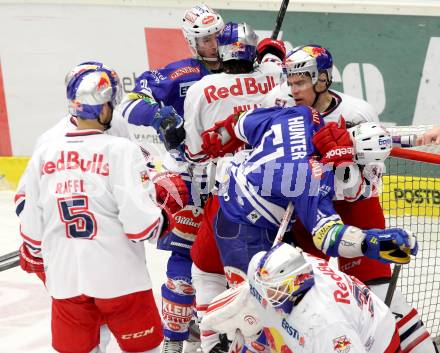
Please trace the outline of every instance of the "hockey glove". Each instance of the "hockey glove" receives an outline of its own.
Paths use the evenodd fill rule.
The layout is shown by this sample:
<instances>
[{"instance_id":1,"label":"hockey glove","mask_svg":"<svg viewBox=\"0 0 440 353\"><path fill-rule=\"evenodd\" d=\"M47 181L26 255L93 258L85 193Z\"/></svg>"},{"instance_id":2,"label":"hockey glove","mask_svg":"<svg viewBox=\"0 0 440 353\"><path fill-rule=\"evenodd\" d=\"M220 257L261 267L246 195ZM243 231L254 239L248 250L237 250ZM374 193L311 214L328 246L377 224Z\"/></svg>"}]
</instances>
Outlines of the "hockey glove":
<instances>
[{"instance_id":1,"label":"hockey glove","mask_svg":"<svg viewBox=\"0 0 440 353\"><path fill-rule=\"evenodd\" d=\"M26 244L24 243L20 246L19 251L19 253L20 267L25 271L29 273L44 273L44 266L43 259L38 257L33 256L30 252Z\"/></svg>"},{"instance_id":2,"label":"hockey glove","mask_svg":"<svg viewBox=\"0 0 440 353\"><path fill-rule=\"evenodd\" d=\"M265 55L269 53L274 55L278 57L284 63L286 56L286 49L283 41L269 38L265 38L259 42L256 49L257 53L257 60L260 64Z\"/></svg>"},{"instance_id":3,"label":"hockey glove","mask_svg":"<svg viewBox=\"0 0 440 353\"><path fill-rule=\"evenodd\" d=\"M176 213L186 206L189 200L189 192L187 187L181 176L175 173L169 172L163 172L155 175L152 179L155 186L156 192L156 199L158 204L160 208L165 208L172 214Z\"/></svg>"},{"instance_id":4,"label":"hockey glove","mask_svg":"<svg viewBox=\"0 0 440 353\"><path fill-rule=\"evenodd\" d=\"M331 122L322 128L313 136L312 141L314 145L321 155L321 163L325 164L328 163L332 163L336 166L343 163L353 163L354 156L355 154L353 144L349 132L346 130L345 121L341 116L340 126L337 122Z\"/></svg>"},{"instance_id":5,"label":"hockey glove","mask_svg":"<svg viewBox=\"0 0 440 353\"><path fill-rule=\"evenodd\" d=\"M184 121L182 117L178 114L172 106L165 106L157 111L154 117L152 124L158 134L160 138L163 142L167 151L175 150L179 148L183 142L185 138Z\"/></svg>"},{"instance_id":6,"label":"hockey glove","mask_svg":"<svg viewBox=\"0 0 440 353\"><path fill-rule=\"evenodd\" d=\"M244 145L244 142L237 138L234 129L238 119L239 115L233 114L226 119L215 123L214 127L207 130L202 133L202 150L204 153L212 158L222 157L226 154L235 152Z\"/></svg>"},{"instance_id":7,"label":"hockey glove","mask_svg":"<svg viewBox=\"0 0 440 353\"><path fill-rule=\"evenodd\" d=\"M418 249L417 240L414 233L398 228L390 228L385 230L379 229L364 230L365 238L362 245L362 250L365 256L379 261L385 263L391 263L406 264L410 262L410 255L416 256Z\"/></svg>"}]
</instances>

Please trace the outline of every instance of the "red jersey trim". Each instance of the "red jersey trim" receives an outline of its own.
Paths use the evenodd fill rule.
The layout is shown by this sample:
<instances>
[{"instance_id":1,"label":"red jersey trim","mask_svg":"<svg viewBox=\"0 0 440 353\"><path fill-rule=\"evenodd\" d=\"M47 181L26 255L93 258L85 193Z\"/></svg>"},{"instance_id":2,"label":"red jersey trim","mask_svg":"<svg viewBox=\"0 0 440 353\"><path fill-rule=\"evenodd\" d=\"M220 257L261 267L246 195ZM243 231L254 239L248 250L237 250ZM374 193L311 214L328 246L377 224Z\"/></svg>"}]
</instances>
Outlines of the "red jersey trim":
<instances>
[{"instance_id":1,"label":"red jersey trim","mask_svg":"<svg viewBox=\"0 0 440 353\"><path fill-rule=\"evenodd\" d=\"M135 233L131 234L132 233L126 233L126 235L129 239L134 240L138 240L144 237L160 224L160 218L158 218L155 222L148 227L146 229L139 233ZM149 236L148 238L150 238Z\"/></svg>"}]
</instances>

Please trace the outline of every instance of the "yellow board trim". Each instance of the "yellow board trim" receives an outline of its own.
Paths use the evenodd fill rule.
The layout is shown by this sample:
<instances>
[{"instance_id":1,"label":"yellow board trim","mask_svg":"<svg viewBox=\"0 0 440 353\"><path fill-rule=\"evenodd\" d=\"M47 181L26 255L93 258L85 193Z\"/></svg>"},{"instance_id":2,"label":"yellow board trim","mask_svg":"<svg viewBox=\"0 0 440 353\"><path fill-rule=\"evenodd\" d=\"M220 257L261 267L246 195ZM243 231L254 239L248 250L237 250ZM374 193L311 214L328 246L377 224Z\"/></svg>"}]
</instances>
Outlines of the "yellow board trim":
<instances>
[{"instance_id":1,"label":"yellow board trim","mask_svg":"<svg viewBox=\"0 0 440 353\"><path fill-rule=\"evenodd\" d=\"M385 175L383 179L381 198L382 206L385 214L393 216L423 216L440 217L440 178L417 177L409 176Z\"/></svg>"},{"instance_id":2,"label":"yellow board trim","mask_svg":"<svg viewBox=\"0 0 440 353\"><path fill-rule=\"evenodd\" d=\"M15 190L22 175L29 161L30 157L0 157L0 190Z\"/></svg>"}]
</instances>

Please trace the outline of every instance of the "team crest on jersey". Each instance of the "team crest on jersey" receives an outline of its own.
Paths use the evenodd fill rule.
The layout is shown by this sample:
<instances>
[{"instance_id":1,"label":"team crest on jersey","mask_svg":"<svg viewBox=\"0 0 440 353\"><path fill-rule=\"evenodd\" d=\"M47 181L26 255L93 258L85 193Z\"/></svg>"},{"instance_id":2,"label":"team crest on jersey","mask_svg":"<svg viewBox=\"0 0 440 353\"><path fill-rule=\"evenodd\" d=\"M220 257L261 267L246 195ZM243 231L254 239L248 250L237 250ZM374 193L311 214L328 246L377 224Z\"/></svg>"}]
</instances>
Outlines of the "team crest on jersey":
<instances>
[{"instance_id":1,"label":"team crest on jersey","mask_svg":"<svg viewBox=\"0 0 440 353\"><path fill-rule=\"evenodd\" d=\"M260 217L261 219L261 214L255 210L254 210L245 217L253 224L257 222Z\"/></svg>"},{"instance_id":2,"label":"team crest on jersey","mask_svg":"<svg viewBox=\"0 0 440 353\"><path fill-rule=\"evenodd\" d=\"M338 353L347 353L350 351L351 347L351 341L347 339L348 338L344 335L333 339L333 343L334 351Z\"/></svg>"}]
</instances>

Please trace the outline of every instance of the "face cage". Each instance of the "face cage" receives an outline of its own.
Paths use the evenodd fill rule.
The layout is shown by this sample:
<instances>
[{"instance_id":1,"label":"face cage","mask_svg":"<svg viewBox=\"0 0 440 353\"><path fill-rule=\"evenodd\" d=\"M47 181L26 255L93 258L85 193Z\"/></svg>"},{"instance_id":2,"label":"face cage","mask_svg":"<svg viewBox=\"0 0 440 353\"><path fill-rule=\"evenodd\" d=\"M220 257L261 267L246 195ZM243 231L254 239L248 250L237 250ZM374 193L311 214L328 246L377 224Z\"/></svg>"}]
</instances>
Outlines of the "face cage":
<instances>
[{"instance_id":1,"label":"face cage","mask_svg":"<svg viewBox=\"0 0 440 353\"><path fill-rule=\"evenodd\" d=\"M313 276L311 267L309 263L305 263L295 271L297 273L288 277L280 281L272 281L274 282L262 280L258 274L255 275L255 281L257 285L261 288L263 297L275 308L282 306L290 297L296 295L305 281L311 277L305 275L309 274ZM302 277L303 275L305 278L300 282L298 282L298 277ZM305 272L307 269L311 270Z\"/></svg>"}]
</instances>

